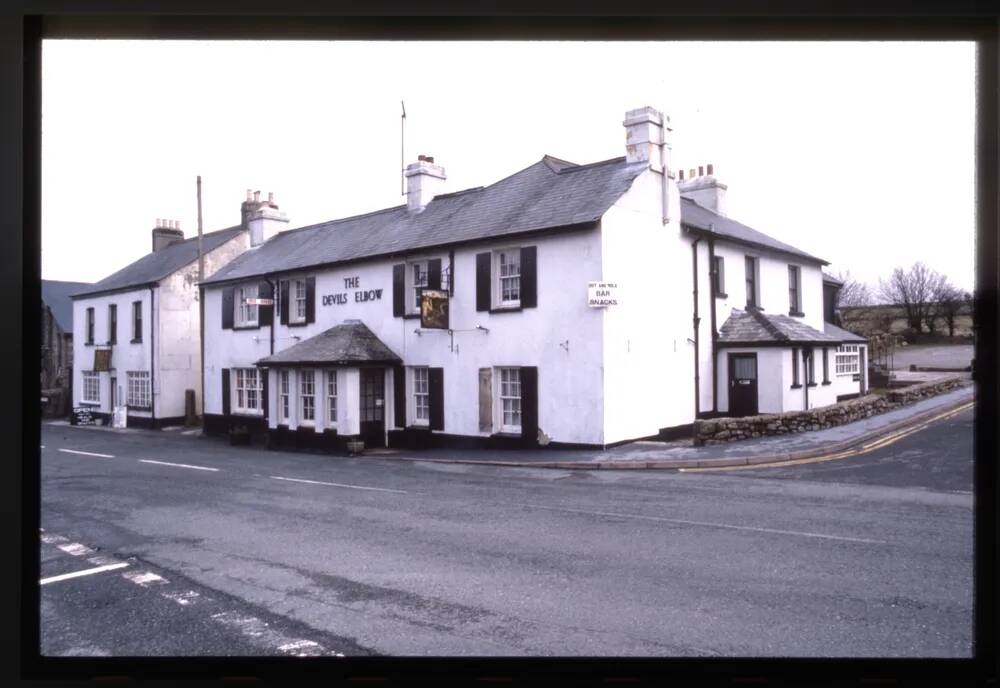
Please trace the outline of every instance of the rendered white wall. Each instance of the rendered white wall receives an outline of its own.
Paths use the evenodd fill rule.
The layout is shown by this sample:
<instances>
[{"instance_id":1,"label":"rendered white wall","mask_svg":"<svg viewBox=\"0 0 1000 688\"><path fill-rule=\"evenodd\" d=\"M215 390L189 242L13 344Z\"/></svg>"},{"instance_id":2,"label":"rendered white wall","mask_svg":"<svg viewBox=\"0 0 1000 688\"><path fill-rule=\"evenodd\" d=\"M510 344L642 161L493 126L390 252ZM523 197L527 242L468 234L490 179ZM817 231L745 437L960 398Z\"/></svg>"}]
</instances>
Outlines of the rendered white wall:
<instances>
[{"instance_id":1,"label":"rendered white wall","mask_svg":"<svg viewBox=\"0 0 1000 688\"><path fill-rule=\"evenodd\" d=\"M720 350L718 356L718 411L726 413L729 409L729 353L757 353L758 394L758 413L777 413L787 410L784 406L787 399L786 393L791 379L791 357L789 349L774 347L763 347L758 349L748 348L725 348Z\"/></svg>"}]
</instances>

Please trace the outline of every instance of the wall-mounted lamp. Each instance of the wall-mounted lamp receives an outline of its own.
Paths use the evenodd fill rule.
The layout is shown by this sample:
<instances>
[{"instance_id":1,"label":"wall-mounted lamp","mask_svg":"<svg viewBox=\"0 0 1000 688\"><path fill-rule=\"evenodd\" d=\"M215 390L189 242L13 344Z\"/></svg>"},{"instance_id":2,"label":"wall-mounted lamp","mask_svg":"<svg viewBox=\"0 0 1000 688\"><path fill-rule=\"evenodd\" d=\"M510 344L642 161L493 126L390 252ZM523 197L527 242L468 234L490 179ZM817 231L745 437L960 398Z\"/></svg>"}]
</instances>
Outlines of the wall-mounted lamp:
<instances>
[{"instance_id":1,"label":"wall-mounted lamp","mask_svg":"<svg viewBox=\"0 0 1000 688\"><path fill-rule=\"evenodd\" d=\"M481 325L477 325L476 328L477 330L481 330L486 333L489 333L489 329Z\"/></svg>"}]
</instances>

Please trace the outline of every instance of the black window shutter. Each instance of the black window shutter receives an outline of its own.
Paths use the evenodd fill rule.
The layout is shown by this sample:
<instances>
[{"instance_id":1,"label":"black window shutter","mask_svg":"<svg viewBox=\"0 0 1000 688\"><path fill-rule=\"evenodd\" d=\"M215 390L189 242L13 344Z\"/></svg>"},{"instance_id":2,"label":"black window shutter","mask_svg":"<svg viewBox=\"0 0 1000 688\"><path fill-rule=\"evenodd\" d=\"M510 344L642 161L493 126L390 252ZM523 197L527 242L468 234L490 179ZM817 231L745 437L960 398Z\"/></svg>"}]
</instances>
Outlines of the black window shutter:
<instances>
[{"instance_id":1,"label":"black window shutter","mask_svg":"<svg viewBox=\"0 0 1000 688\"><path fill-rule=\"evenodd\" d=\"M405 370L403 366L398 365L393 367L394 373L394 408L395 426L399 428L405 427L406 423L406 407L405 384Z\"/></svg>"},{"instance_id":2,"label":"black window shutter","mask_svg":"<svg viewBox=\"0 0 1000 688\"><path fill-rule=\"evenodd\" d=\"M229 416L231 412L230 399L231 390L230 387L230 370L225 368L221 370L222 384L222 414L225 416Z\"/></svg>"},{"instance_id":3,"label":"black window shutter","mask_svg":"<svg viewBox=\"0 0 1000 688\"><path fill-rule=\"evenodd\" d=\"M491 254L488 252L476 254L476 311L489 311L491 304Z\"/></svg>"},{"instance_id":4,"label":"black window shutter","mask_svg":"<svg viewBox=\"0 0 1000 688\"><path fill-rule=\"evenodd\" d=\"M273 306L258 306L258 326L269 326L273 325L273 313L274 311ZM267 281L260 281L258 288L258 297L264 299L273 299L273 289L271 283Z\"/></svg>"},{"instance_id":5,"label":"black window shutter","mask_svg":"<svg viewBox=\"0 0 1000 688\"><path fill-rule=\"evenodd\" d=\"M441 259L433 259L428 261L428 283L427 288L433 290L441 290Z\"/></svg>"},{"instance_id":6,"label":"black window shutter","mask_svg":"<svg viewBox=\"0 0 1000 688\"><path fill-rule=\"evenodd\" d=\"M289 309L288 305L289 299L289 280L283 280L279 282L280 296L280 324L284 325L288 325L288 317Z\"/></svg>"},{"instance_id":7,"label":"black window shutter","mask_svg":"<svg viewBox=\"0 0 1000 688\"><path fill-rule=\"evenodd\" d=\"M227 287L223 289L222 300L222 329L232 329L234 317L234 287Z\"/></svg>"},{"instance_id":8,"label":"black window shutter","mask_svg":"<svg viewBox=\"0 0 1000 688\"><path fill-rule=\"evenodd\" d=\"M269 417L269 369L258 369L258 373L261 377L261 401L264 420L265 420L265 426Z\"/></svg>"},{"instance_id":9,"label":"black window shutter","mask_svg":"<svg viewBox=\"0 0 1000 688\"><path fill-rule=\"evenodd\" d=\"M405 309L405 264L398 264L393 266L393 317L403 317Z\"/></svg>"},{"instance_id":10,"label":"black window shutter","mask_svg":"<svg viewBox=\"0 0 1000 688\"><path fill-rule=\"evenodd\" d=\"M449 287L448 291L450 296L454 296L455 278L454 255L454 250L449 250L449 264L448 271L449 279L448 281Z\"/></svg>"},{"instance_id":11,"label":"black window shutter","mask_svg":"<svg viewBox=\"0 0 1000 688\"><path fill-rule=\"evenodd\" d=\"M315 277L310 276L306 278L306 323L311 323L315 322Z\"/></svg>"},{"instance_id":12,"label":"black window shutter","mask_svg":"<svg viewBox=\"0 0 1000 688\"><path fill-rule=\"evenodd\" d=\"M428 373L429 409L429 426L431 430L444 430L443 387L443 368L429 368Z\"/></svg>"},{"instance_id":13,"label":"black window shutter","mask_svg":"<svg viewBox=\"0 0 1000 688\"><path fill-rule=\"evenodd\" d=\"M533 445L537 443L538 427L538 380L537 367L520 367L521 404L521 416L522 438L529 444Z\"/></svg>"},{"instance_id":14,"label":"black window shutter","mask_svg":"<svg viewBox=\"0 0 1000 688\"><path fill-rule=\"evenodd\" d=\"M522 247L520 251L520 305L522 308L537 307L537 253L535 245L527 247Z\"/></svg>"}]
</instances>

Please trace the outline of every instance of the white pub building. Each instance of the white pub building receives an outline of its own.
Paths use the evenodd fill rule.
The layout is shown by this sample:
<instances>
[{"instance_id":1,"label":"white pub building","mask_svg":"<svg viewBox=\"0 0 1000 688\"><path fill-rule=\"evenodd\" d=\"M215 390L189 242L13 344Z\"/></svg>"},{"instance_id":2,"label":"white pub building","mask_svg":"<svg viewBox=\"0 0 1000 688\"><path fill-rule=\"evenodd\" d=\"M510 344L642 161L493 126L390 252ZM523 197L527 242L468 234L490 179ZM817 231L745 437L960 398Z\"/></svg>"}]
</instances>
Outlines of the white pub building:
<instances>
[{"instance_id":1,"label":"white pub building","mask_svg":"<svg viewBox=\"0 0 1000 688\"><path fill-rule=\"evenodd\" d=\"M714 178L712 167L685 175L670 168L670 120L650 107L625 114L626 156L585 165L548 157L489 186L445 193L446 170L424 155L407 169L407 204L291 230L285 217L265 208L258 212L263 242L235 258L203 283L204 426L207 433L242 431L276 445L339 449L349 440L363 440L366 446L607 446L638 439L689 432L696 417L780 412L826 405L865 392L864 341L826 322L822 260L727 218L723 204L725 187Z\"/></svg>"}]
</instances>

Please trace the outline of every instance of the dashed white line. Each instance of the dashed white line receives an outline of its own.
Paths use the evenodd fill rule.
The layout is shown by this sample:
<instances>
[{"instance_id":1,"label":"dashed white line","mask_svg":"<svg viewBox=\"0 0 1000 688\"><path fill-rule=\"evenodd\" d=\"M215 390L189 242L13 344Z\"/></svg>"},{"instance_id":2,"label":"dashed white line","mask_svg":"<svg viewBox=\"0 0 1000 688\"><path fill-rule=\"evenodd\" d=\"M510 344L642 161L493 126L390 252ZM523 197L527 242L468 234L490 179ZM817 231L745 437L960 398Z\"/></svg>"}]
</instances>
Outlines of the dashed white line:
<instances>
[{"instance_id":1,"label":"dashed white line","mask_svg":"<svg viewBox=\"0 0 1000 688\"><path fill-rule=\"evenodd\" d=\"M74 556L80 556L92 554L96 551L79 543L70 543L68 544L63 544L57 545L59 549Z\"/></svg>"},{"instance_id":2,"label":"dashed white line","mask_svg":"<svg viewBox=\"0 0 1000 688\"><path fill-rule=\"evenodd\" d=\"M53 544L57 545L61 543L65 543L69 542L68 538L59 535L53 534L44 534L40 536L41 541L47 544Z\"/></svg>"},{"instance_id":3,"label":"dashed white line","mask_svg":"<svg viewBox=\"0 0 1000 688\"><path fill-rule=\"evenodd\" d=\"M328 482L275 476L270 476L272 479L285 481L328 486L362 490L394 493L401 494L409 494L407 491L383 488L372 487Z\"/></svg>"},{"instance_id":4,"label":"dashed white line","mask_svg":"<svg viewBox=\"0 0 1000 688\"><path fill-rule=\"evenodd\" d=\"M517 504L520 506L561 512L634 519L727 529L788 535L872 544L886 544L885 541L861 538L806 532L727 524L711 522L705 522L626 513L582 510L545 506L533 504Z\"/></svg>"},{"instance_id":5,"label":"dashed white line","mask_svg":"<svg viewBox=\"0 0 1000 688\"><path fill-rule=\"evenodd\" d=\"M195 591L186 591L184 592L165 592L161 593L162 596L175 602L183 606L187 606L196 602L200 597L199 593Z\"/></svg>"},{"instance_id":6,"label":"dashed white line","mask_svg":"<svg viewBox=\"0 0 1000 688\"><path fill-rule=\"evenodd\" d=\"M343 657L343 653L328 652L320 644L313 641L302 639L291 639L270 628L266 622L256 617L241 614L234 611L228 611L215 614L210 617L221 623L236 629L244 635L261 641L268 646L274 647L281 653L302 657L307 656L330 655Z\"/></svg>"},{"instance_id":7,"label":"dashed white line","mask_svg":"<svg viewBox=\"0 0 1000 688\"><path fill-rule=\"evenodd\" d=\"M118 562L120 563L110 564L80 571L44 578L40 580L40 585L46 585L52 583L79 577L86 576L129 566L128 562Z\"/></svg>"},{"instance_id":8,"label":"dashed white line","mask_svg":"<svg viewBox=\"0 0 1000 688\"><path fill-rule=\"evenodd\" d=\"M123 573L122 576L130 581L143 587L147 587L152 584L166 584L168 581L162 577L154 573L146 571L134 572Z\"/></svg>"},{"instance_id":9,"label":"dashed white line","mask_svg":"<svg viewBox=\"0 0 1000 688\"><path fill-rule=\"evenodd\" d=\"M186 468L205 471L218 472L218 468L185 464L165 462L161 461L140 459L139 462L151 464L163 465L168 466Z\"/></svg>"},{"instance_id":10,"label":"dashed white line","mask_svg":"<svg viewBox=\"0 0 1000 688\"><path fill-rule=\"evenodd\" d=\"M59 447L58 451L66 453L97 457L104 458L115 458L113 455L91 452L70 449L60 448Z\"/></svg>"}]
</instances>

